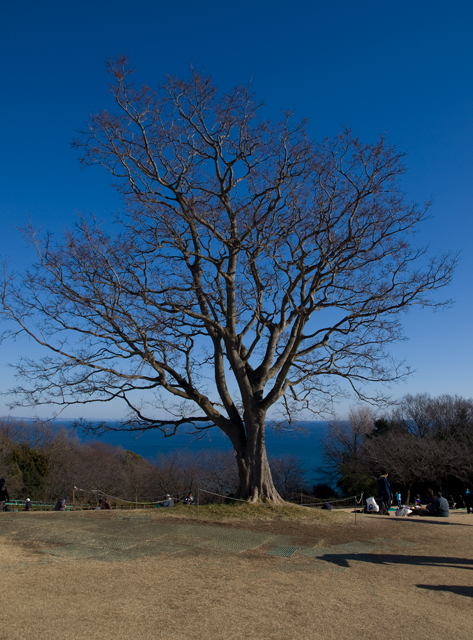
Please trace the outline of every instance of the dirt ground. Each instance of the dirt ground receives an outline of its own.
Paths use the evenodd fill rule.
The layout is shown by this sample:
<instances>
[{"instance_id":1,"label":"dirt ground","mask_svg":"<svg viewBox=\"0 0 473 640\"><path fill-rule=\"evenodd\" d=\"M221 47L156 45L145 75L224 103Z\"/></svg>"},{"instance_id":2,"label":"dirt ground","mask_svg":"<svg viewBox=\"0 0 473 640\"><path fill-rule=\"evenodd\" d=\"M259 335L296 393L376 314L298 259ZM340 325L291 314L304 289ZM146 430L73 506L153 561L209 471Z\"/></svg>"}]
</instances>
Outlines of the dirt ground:
<instances>
[{"instance_id":1,"label":"dirt ground","mask_svg":"<svg viewBox=\"0 0 473 640\"><path fill-rule=\"evenodd\" d=\"M153 513L22 513L0 514L0 564L2 591L0 614L0 638L7 640L158 639L213 640L346 640L356 638L383 640L416 638L420 640L470 639L473 627L473 515L454 512L448 520L429 518L402 518L357 514L357 524L352 513L326 513L316 522L288 521L275 517L238 522L208 523Z\"/></svg>"}]
</instances>

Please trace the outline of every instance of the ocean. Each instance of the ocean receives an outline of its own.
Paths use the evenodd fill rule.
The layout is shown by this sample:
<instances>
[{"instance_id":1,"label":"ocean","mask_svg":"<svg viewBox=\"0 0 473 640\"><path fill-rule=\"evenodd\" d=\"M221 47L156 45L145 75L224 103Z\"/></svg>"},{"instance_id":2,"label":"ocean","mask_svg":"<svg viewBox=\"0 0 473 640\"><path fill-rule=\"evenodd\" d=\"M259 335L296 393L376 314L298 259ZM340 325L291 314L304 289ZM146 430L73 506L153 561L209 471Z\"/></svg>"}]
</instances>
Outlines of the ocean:
<instances>
[{"instance_id":1,"label":"ocean","mask_svg":"<svg viewBox=\"0 0 473 640\"><path fill-rule=\"evenodd\" d=\"M100 437L79 431L77 434L82 441L88 441L95 440L122 447L127 450L131 450L147 459L154 460L161 454L165 454L183 450L194 452L205 450L233 451L229 439L215 426L206 433L201 439L197 439L184 430L171 437L165 438L162 433L156 430L150 430L138 435L127 432L107 432ZM322 464L322 442L328 423L321 421L299 422L296 431L282 431L275 432L272 428L268 428L266 434L268 456L278 458L285 456L294 456L298 458L306 470L310 472Z\"/></svg>"}]
</instances>

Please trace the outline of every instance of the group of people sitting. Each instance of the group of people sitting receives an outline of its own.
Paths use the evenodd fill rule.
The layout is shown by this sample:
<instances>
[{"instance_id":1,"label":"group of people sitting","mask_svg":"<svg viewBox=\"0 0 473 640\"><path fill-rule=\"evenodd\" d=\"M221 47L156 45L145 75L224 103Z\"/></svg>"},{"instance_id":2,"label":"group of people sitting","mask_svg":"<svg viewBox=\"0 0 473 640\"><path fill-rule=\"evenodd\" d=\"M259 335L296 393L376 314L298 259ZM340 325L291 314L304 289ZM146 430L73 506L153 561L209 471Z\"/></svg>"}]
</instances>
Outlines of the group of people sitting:
<instances>
[{"instance_id":1,"label":"group of people sitting","mask_svg":"<svg viewBox=\"0 0 473 640\"><path fill-rule=\"evenodd\" d=\"M420 509L422 514L427 515L426 510L430 512L436 508L431 505L437 505L437 500L440 500L442 507L440 511L444 512L447 510L462 510L466 508L467 513L473 512L471 499L470 498L470 492L467 488L466 493L466 500L460 493L456 499L450 494L444 497L441 492L434 493L432 490L427 490L427 494L425 506L425 509L422 509L422 506L420 494L417 494L414 504L414 510L416 514Z\"/></svg>"},{"instance_id":2,"label":"group of people sitting","mask_svg":"<svg viewBox=\"0 0 473 640\"><path fill-rule=\"evenodd\" d=\"M471 494L468 488L465 493L466 499L460 494L456 501L451 494L445 498L440 491L434 492L428 489L425 502L423 507L420 495L418 493L412 506L403 505L401 501L401 495L399 492L395 495L398 507L395 515L407 515L411 516L415 515L441 517L449 517L451 509L462 509L466 507L468 513L473 512ZM379 507L382 514L386 515L390 515L389 511L393 495L390 486L387 473L383 473L377 478L378 499Z\"/></svg>"},{"instance_id":3,"label":"group of people sitting","mask_svg":"<svg viewBox=\"0 0 473 640\"><path fill-rule=\"evenodd\" d=\"M438 517L449 517L449 503L440 491L434 492L429 491L425 507L424 509L420 503L420 497L419 495L416 499L416 503L412 511L409 515L431 516ZM419 503L417 503L418 499Z\"/></svg>"}]
</instances>

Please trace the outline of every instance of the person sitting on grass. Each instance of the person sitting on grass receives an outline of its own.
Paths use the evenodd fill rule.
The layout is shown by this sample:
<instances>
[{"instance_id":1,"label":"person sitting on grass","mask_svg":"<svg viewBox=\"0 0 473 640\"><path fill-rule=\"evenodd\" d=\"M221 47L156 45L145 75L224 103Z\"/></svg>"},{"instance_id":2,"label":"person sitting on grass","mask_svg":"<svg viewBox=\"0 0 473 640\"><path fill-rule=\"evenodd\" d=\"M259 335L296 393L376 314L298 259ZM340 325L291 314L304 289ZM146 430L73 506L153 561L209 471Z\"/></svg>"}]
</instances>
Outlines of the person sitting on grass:
<instances>
[{"instance_id":1,"label":"person sitting on grass","mask_svg":"<svg viewBox=\"0 0 473 640\"><path fill-rule=\"evenodd\" d=\"M111 509L111 506L109 502L104 499L100 499L99 504L99 505L97 508L97 510L104 510Z\"/></svg>"},{"instance_id":2,"label":"person sitting on grass","mask_svg":"<svg viewBox=\"0 0 473 640\"><path fill-rule=\"evenodd\" d=\"M416 515L424 516L445 517L449 517L449 508L448 501L443 497L441 492L436 492L433 497L433 502L427 505L426 509L417 509L412 512L409 516Z\"/></svg>"},{"instance_id":3,"label":"person sitting on grass","mask_svg":"<svg viewBox=\"0 0 473 640\"><path fill-rule=\"evenodd\" d=\"M66 509L66 503L65 499L61 498L63 499L59 499L55 505L54 510L55 511L65 511Z\"/></svg>"},{"instance_id":4,"label":"person sitting on grass","mask_svg":"<svg viewBox=\"0 0 473 640\"><path fill-rule=\"evenodd\" d=\"M194 504L194 500L193 496L191 492L190 492L185 496L187 497L183 498L182 503L186 505L193 504Z\"/></svg>"},{"instance_id":5,"label":"person sitting on grass","mask_svg":"<svg viewBox=\"0 0 473 640\"><path fill-rule=\"evenodd\" d=\"M434 500L432 504L427 506L430 515L438 517L449 517L449 508L448 501L443 497L441 492L437 492L434 496Z\"/></svg>"},{"instance_id":6,"label":"person sitting on grass","mask_svg":"<svg viewBox=\"0 0 473 640\"><path fill-rule=\"evenodd\" d=\"M432 490L433 489L427 489L426 494L426 502L425 500L426 508L427 508L433 503L435 498L434 493Z\"/></svg>"},{"instance_id":7,"label":"person sitting on grass","mask_svg":"<svg viewBox=\"0 0 473 640\"><path fill-rule=\"evenodd\" d=\"M174 502L170 494L166 494L165 499L164 501L160 502L157 503L158 508L163 507L172 507L174 506Z\"/></svg>"}]
</instances>

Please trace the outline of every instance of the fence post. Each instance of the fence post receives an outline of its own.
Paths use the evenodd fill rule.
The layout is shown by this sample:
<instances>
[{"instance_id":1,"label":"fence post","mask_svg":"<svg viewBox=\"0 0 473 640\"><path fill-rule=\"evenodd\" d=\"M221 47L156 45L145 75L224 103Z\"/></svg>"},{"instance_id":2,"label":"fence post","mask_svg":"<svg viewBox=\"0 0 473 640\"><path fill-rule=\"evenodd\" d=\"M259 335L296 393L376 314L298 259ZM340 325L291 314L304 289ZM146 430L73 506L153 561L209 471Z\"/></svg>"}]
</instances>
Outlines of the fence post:
<instances>
[{"instance_id":1,"label":"fence post","mask_svg":"<svg viewBox=\"0 0 473 640\"><path fill-rule=\"evenodd\" d=\"M198 492L197 499L197 519L199 519L199 513L200 495L200 490L198 486L198 489L197 494Z\"/></svg>"},{"instance_id":2,"label":"fence post","mask_svg":"<svg viewBox=\"0 0 473 640\"><path fill-rule=\"evenodd\" d=\"M75 509L75 488L74 486L72 493L72 498L73 508L73 512Z\"/></svg>"}]
</instances>

